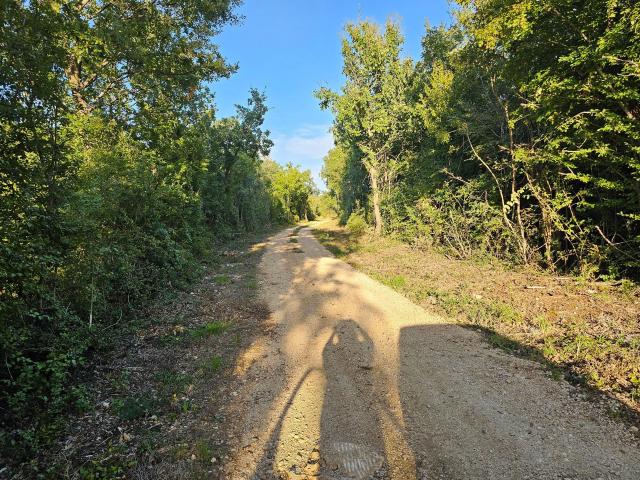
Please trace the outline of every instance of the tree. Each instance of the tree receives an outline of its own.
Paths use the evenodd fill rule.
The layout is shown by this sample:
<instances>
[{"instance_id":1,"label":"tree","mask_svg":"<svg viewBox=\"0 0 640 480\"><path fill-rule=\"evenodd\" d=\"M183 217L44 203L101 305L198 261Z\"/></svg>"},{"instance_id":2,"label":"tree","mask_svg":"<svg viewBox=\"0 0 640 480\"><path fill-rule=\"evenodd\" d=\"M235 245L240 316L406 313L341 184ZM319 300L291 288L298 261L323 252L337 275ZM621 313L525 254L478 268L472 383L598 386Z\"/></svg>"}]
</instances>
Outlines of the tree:
<instances>
[{"instance_id":1,"label":"tree","mask_svg":"<svg viewBox=\"0 0 640 480\"><path fill-rule=\"evenodd\" d=\"M637 146L640 141L640 109L638 64L640 52L637 30L640 8L632 1L591 1L577 9L573 3L554 0L539 2L527 0L506 2L484 0L462 2L463 8L458 18L469 40L467 47L486 62L490 60L495 78L508 88L509 93L500 97L502 110L509 113L508 125L513 139L505 146L514 158L524 187L533 199L540 219L539 226L546 264L551 267L560 261L566 264L596 261L600 251L633 269L638 269L640 259L631 252L637 244L639 231L640 181Z\"/></svg>"},{"instance_id":2,"label":"tree","mask_svg":"<svg viewBox=\"0 0 640 480\"><path fill-rule=\"evenodd\" d=\"M267 110L265 95L256 90L252 89L246 106L236 105L237 114L232 117L225 118L212 123L209 157L209 172L214 175L220 172L224 198L226 199L225 211L230 214L233 210L232 185L232 175L234 168L241 158L245 158L249 161L258 162L260 158L268 155L273 144L269 137L269 131L262 128Z\"/></svg>"},{"instance_id":3,"label":"tree","mask_svg":"<svg viewBox=\"0 0 640 480\"><path fill-rule=\"evenodd\" d=\"M366 211L367 200L370 190L366 171L360 159L361 154L358 149L338 145L330 150L325 157L321 174L326 183L329 190L328 194L334 199L339 209L340 222L344 225L352 212L362 209Z\"/></svg>"},{"instance_id":4,"label":"tree","mask_svg":"<svg viewBox=\"0 0 640 480\"><path fill-rule=\"evenodd\" d=\"M202 262L211 253L214 237L223 238L230 229L256 229L271 222L273 196L261 171L261 157L272 145L262 126L266 109L264 96L253 90L248 105L239 107L236 117L217 122L208 83L236 71L221 55L212 38L224 25L235 22L236 0L187 1L104 0L32 1L9 0L0 3L0 258L0 355L4 362L0 377L0 451L18 461L51 441L64 416L83 395L74 373L86 360L89 349L100 352L141 306L167 287L186 287L200 273ZM216 222L204 221L213 210Z\"/></svg>"},{"instance_id":5,"label":"tree","mask_svg":"<svg viewBox=\"0 0 640 480\"><path fill-rule=\"evenodd\" d=\"M403 41L398 25L388 20L383 31L375 24L368 22L346 25L347 38L343 40L342 52L346 82L339 94L324 88L315 92L322 108L329 108L335 113L334 133L339 142L357 147L362 154L361 160L369 176L375 222L375 233L379 235L383 229L383 219L381 211L382 194L390 190L403 162L403 147L410 118L411 109L407 88L412 70L412 61L399 58Z\"/></svg>"},{"instance_id":6,"label":"tree","mask_svg":"<svg viewBox=\"0 0 640 480\"><path fill-rule=\"evenodd\" d=\"M99 109L107 111L119 111L123 117L130 113L131 103L144 101L161 91L178 93L188 100L200 87L200 82L230 75L236 67L228 65L210 39L225 25L236 20L233 10L238 4L238 0L217 0L206 2L195 0L176 2L165 0L154 1L128 0L117 2L98 0L73 0L65 3L50 3L48 14L60 19L64 34L51 39L53 43L61 46L66 52L65 62L58 67L63 71L76 109L86 113ZM28 2L24 8L40 8L40 2Z\"/></svg>"},{"instance_id":7,"label":"tree","mask_svg":"<svg viewBox=\"0 0 640 480\"><path fill-rule=\"evenodd\" d=\"M314 212L310 205L311 196L315 193L316 189L309 170L302 170L289 163L284 168L280 167L274 173L271 182L271 186L274 197L281 202L287 215L287 221L309 220L313 218Z\"/></svg>"},{"instance_id":8,"label":"tree","mask_svg":"<svg viewBox=\"0 0 640 480\"><path fill-rule=\"evenodd\" d=\"M340 92L321 89L316 93L322 107L332 109L337 147L325 160L324 176L344 216L353 206L348 193L359 191L352 182L370 192L377 232L381 232L383 217L386 231L415 242L420 234L464 257L479 249L524 264L539 263L550 269L577 270L585 274L638 276L640 269L640 122L640 43L637 26L640 21L640 7L631 0L591 0L582 4L561 0L461 0L451 27L428 27L422 41L422 56L415 66L398 58L402 40L395 25L388 24L383 32L368 22L348 26L343 48L345 83ZM351 166L359 161L369 177L365 183Z\"/></svg>"},{"instance_id":9,"label":"tree","mask_svg":"<svg viewBox=\"0 0 640 480\"><path fill-rule=\"evenodd\" d=\"M269 137L269 130L263 131L262 127L267 109L265 102L265 95L252 88L246 107L237 104L237 116L225 118L215 123L214 128L215 133L214 144L214 149L211 153L213 158L221 158L224 177L227 180L234 165L241 153L255 159L268 155L273 144Z\"/></svg>"}]
</instances>

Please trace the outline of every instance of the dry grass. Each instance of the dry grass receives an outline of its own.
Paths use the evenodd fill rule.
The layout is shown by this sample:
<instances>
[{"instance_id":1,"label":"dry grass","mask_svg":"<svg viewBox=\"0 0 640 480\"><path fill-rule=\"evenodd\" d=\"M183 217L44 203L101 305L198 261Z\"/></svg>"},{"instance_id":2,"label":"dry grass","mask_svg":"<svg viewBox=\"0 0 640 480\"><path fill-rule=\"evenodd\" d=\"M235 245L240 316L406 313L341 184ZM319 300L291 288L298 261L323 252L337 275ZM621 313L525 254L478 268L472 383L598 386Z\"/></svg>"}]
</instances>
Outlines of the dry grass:
<instances>
[{"instance_id":1,"label":"dry grass","mask_svg":"<svg viewBox=\"0 0 640 480\"><path fill-rule=\"evenodd\" d=\"M357 239L334 223L324 222L315 227L315 235L329 250L358 269L404 294L424 307L485 331L490 342L501 348L536 359L565 374L568 378L614 397L625 405L618 413L640 414L640 290L608 284L582 281L573 277L562 277L529 269L510 269L503 265L451 259L437 252L420 250L386 238L377 239L369 236Z\"/></svg>"}]
</instances>

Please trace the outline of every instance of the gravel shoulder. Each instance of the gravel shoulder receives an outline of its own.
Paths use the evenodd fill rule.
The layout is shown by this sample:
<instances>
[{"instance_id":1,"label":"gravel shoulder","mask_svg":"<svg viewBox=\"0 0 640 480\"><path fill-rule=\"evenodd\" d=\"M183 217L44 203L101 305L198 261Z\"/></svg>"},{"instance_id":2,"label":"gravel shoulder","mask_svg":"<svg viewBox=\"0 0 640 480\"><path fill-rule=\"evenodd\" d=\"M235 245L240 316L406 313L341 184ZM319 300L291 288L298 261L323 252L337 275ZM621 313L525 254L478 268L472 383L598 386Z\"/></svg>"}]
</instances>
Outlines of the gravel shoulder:
<instances>
[{"instance_id":1,"label":"gravel shoulder","mask_svg":"<svg viewBox=\"0 0 640 480\"><path fill-rule=\"evenodd\" d=\"M487 345L482 335L426 310L332 256L307 230L288 229L269 239L260 265L259 286L272 315L263 330L239 357L236 369L239 387L232 405L227 409L227 418L234 419L228 429L235 442L222 478L238 479L261 478L526 479L640 479L640 449L629 427L611 419L601 407L585 399L582 390L564 381L553 380L536 362L511 356Z\"/></svg>"}]
</instances>

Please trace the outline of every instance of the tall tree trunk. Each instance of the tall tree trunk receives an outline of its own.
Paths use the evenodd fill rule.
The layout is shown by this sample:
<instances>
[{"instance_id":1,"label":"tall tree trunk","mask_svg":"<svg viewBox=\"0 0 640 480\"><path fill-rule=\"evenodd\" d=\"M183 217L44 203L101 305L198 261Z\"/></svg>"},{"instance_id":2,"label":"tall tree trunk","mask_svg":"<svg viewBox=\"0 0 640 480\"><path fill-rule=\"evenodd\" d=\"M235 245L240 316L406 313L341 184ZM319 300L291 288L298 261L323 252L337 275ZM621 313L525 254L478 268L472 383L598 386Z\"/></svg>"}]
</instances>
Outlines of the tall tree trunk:
<instances>
[{"instance_id":1,"label":"tall tree trunk","mask_svg":"<svg viewBox=\"0 0 640 480\"><path fill-rule=\"evenodd\" d=\"M383 221L381 213L380 204L380 191L378 179L378 173L375 169L371 169L370 172L371 185L373 200L373 208L374 212L375 224L374 232L377 237L382 234L383 225Z\"/></svg>"},{"instance_id":2,"label":"tall tree trunk","mask_svg":"<svg viewBox=\"0 0 640 480\"><path fill-rule=\"evenodd\" d=\"M89 113L91 109L89 104L86 100L83 95L82 66L79 60L75 57L71 55L66 71L69 87L71 91L74 102L78 111L85 113Z\"/></svg>"},{"instance_id":3,"label":"tall tree trunk","mask_svg":"<svg viewBox=\"0 0 640 480\"><path fill-rule=\"evenodd\" d=\"M507 103L501 103L503 110L505 119L505 123L508 133L512 176L511 187L511 193L510 202L514 202L515 207L514 216L519 229L521 257L526 265L529 261L530 251L524 225L522 219L522 211L520 197L517 187L517 166L515 148L514 135ZM499 97L497 97L500 103Z\"/></svg>"}]
</instances>

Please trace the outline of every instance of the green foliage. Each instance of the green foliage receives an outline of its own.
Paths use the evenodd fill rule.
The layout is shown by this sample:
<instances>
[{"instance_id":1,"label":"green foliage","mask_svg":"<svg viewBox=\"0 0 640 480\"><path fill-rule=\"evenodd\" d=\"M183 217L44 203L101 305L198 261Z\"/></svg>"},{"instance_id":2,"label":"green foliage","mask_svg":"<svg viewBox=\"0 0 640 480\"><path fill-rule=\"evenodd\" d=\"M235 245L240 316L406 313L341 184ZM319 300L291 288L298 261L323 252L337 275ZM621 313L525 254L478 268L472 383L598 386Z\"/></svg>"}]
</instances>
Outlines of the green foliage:
<instances>
[{"instance_id":1,"label":"green foliage","mask_svg":"<svg viewBox=\"0 0 640 480\"><path fill-rule=\"evenodd\" d=\"M204 440L199 440L195 445L195 453L197 460L205 464L210 464L211 459L214 455L216 446L213 442Z\"/></svg>"},{"instance_id":2,"label":"green foliage","mask_svg":"<svg viewBox=\"0 0 640 480\"><path fill-rule=\"evenodd\" d=\"M208 337L214 335L218 335L226 331L229 327L228 322L222 321L214 321L206 324L191 331L191 336L198 339Z\"/></svg>"},{"instance_id":3,"label":"green foliage","mask_svg":"<svg viewBox=\"0 0 640 480\"><path fill-rule=\"evenodd\" d=\"M509 260L517 260L513 254L514 246L511 237L501 221L499 209L486 202L480 195L475 183L470 183L459 188L445 181L440 188L433 190L429 196L425 195L419 198L412 204L405 204L401 192L386 205L385 212L389 219L389 231L402 240L421 246L443 248L460 259L486 254Z\"/></svg>"},{"instance_id":4,"label":"green foliage","mask_svg":"<svg viewBox=\"0 0 640 480\"><path fill-rule=\"evenodd\" d=\"M203 362L201 367L203 372L209 375L212 375L216 373L223 367L224 363L223 358L218 355L214 355L209 358Z\"/></svg>"},{"instance_id":5,"label":"green foliage","mask_svg":"<svg viewBox=\"0 0 640 480\"><path fill-rule=\"evenodd\" d=\"M339 214L339 210L338 205L334 197L327 192L324 192L317 195L312 195L310 199L311 208L317 217L334 217Z\"/></svg>"},{"instance_id":6,"label":"green foliage","mask_svg":"<svg viewBox=\"0 0 640 480\"><path fill-rule=\"evenodd\" d=\"M383 193L401 171L407 158L402 154L406 138L406 131L411 129L410 104L406 94L413 66L411 61L400 59L400 53L403 39L398 25L388 20L383 30L370 21L346 25L347 38L343 41L342 50L344 62L343 72L347 79L340 94L323 88L315 92L322 108L329 108L335 113L334 134L339 144L349 149L357 149L359 158L368 175L372 198L376 234L382 233L383 223L380 208ZM336 167L330 166L325 173L332 176L338 173ZM327 159L333 160L331 153ZM331 179L332 186L337 183Z\"/></svg>"},{"instance_id":7,"label":"green foliage","mask_svg":"<svg viewBox=\"0 0 640 480\"><path fill-rule=\"evenodd\" d=\"M321 174L327 185L330 196L334 199L336 204L333 208L339 216L340 222L344 225L353 211L364 209L368 206L368 198L370 189L366 171L361 161L357 149L348 149L339 145L330 150L325 158Z\"/></svg>"},{"instance_id":8,"label":"green foliage","mask_svg":"<svg viewBox=\"0 0 640 480\"><path fill-rule=\"evenodd\" d=\"M368 227L367 223L363 215L354 212L350 215L348 220L346 224L347 229L352 235L359 236L363 235L366 231Z\"/></svg>"},{"instance_id":9,"label":"green foliage","mask_svg":"<svg viewBox=\"0 0 640 480\"><path fill-rule=\"evenodd\" d=\"M79 476L82 480L110 480L124 478L129 470L136 465L136 460L127 454L127 447L123 444L117 445L110 445L105 453L98 458L93 459L81 467L78 472Z\"/></svg>"},{"instance_id":10,"label":"green foliage","mask_svg":"<svg viewBox=\"0 0 640 480\"><path fill-rule=\"evenodd\" d=\"M262 126L267 109L265 95L252 89L246 104L238 106L234 117L217 119L208 83L231 74L236 67L225 62L212 40L222 27L235 21L236 0L168 2L119 2L107 5L92 0L84 2L2 2L0 31L0 354L4 362L0 378L0 455L19 462L55 438L65 413L85 405L83 390L77 383L77 374L90 355L99 355L119 333L126 333L136 315L155 295L186 286L200 275L202 265L214 251L215 240L239 231L255 230L305 214L306 204L297 181L279 180L278 194L288 188L297 195L293 203L282 203L262 160L273 144ZM197 333L202 336L219 333L221 327L216 324ZM123 412L136 412L136 403L123 404Z\"/></svg>"},{"instance_id":11,"label":"green foliage","mask_svg":"<svg viewBox=\"0 0 640 480\"><path fill-rule=\"evenodd\" d=\"M127 397L123 399L116 399L113 403L113 407L120 418L126 421L133 420L150 414L154 409L157 403L150 397L145 397Z\"/></svg>"},{"instance_id":12,"label":"green foliage","mask_svg":"<svg viewBox=\"0 0 640 480\"><path fill-rule=\"evenodd\" d=\"M158 385L158 389L161 395L161 399L165 402L171 404L175 402L177 397L178 396L184 393L192 382L192 377L188 374L178 371L170 369L163 369L154 375L154 379ZM152 403L145 411L145 415L156 404ZM147 405L147 402L142 405Z\"/></svg>"},{"instance_id":13,"label":"green foliage","mask_svg":"<svg viewBox=\"0 0 640 480\"><path fill-rule=\"evenodd\" d=\"M372 274L371 276L385 285L395 290L402 291L406 284L406 278L402 275L392 275Z\"/></svg>"},{"instance_id":14,"label":"green foliage","mask_svg":"<svg viewBox=\"0 0 640 480\"><path fill-rule=\"evenodd\" d=\"M354 210L373 208L376 224L384 222L385 231L412 243L439 246L460 257L489 254L511 261L607 278L640 275L640 148L640 73L639 7L632 1L592 0L577 10L572 2L520 0L463 0L455 13L457 21L450 27L427 27L422 43L422 56L416 64L399 59L401 40L396 27L388 23L383 31L367 22L348 26L343 52L346 81L340 93L324 90L317 92L321 106L331 108L335 116L334 132L339 144L325 159L323 174L344 223ZM353 164L364 166L364 171L353 170Z\"/></svg>"},{"instance_id":15,"label":"green foliage","mask_svg":"<svg viewBox=\"0 0 640 480\"><path fill-rule=\"evenodd\" d=\"M216 285L221 285L219 286L231 284L232 280L230 276L226 274L222 274L214 277L213 280Z\"/></svg>"},{"instance_id":16,"label":"green foliage","mask_svg":"<svg viewBox=\"0 0 640 480\"><path fill-rule=\"evenodd\" d=\"M233 117L202 124L203 134L207 139L205 154L206 170L201 181L201 197L203 209L209 223L225 230L230 227L252 231L260 228L272 220L272 213L269 208L270 203L270 192L267 185L268 180L264 176L261 158L269 153L272 143L268 136L270 132L261 130L267 109L265 96L256 90L252 90L246 106L236 105L237 114Z\"/></svg>"},{"instance_id":17,"label":"green foliage","mask_svg":"<svg viewBox=\"0 0 640 480\"><path fill-rule=\"evenodd\" d=\"M309 170L302 170L290 164L282 167L272 162L269 166L269 187L274 204L272 208L282 216L282 220L288 223L292 223L303 220L313 220L315 217L315 212L311 205L311 199L316 189Z\"/></svg>"}]
</instances>

